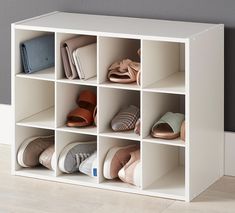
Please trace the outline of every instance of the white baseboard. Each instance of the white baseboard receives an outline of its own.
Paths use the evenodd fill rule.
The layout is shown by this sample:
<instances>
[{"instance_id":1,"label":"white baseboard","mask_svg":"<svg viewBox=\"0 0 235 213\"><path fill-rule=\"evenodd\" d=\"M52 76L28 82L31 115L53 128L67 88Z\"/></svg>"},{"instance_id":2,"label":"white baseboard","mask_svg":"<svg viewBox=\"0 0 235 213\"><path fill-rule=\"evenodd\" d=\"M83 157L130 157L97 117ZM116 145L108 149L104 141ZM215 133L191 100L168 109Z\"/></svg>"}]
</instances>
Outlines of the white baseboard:
<instances>
[{"instance_id":1,"label":"white baseboard","mask_svg":"<svg viewBox=\"0 0 235 213\"><path fill-rule=\"evenodd\" d=\"M1 119L0 126L0 144L11 144L12 139L11 138L13 134L12 135L13 127L13 118L12 107L10 105L6 105L0 104L0 121Z\"/></svg>"},{"instance_id":2,"label":"white baseboard","mask_svg":"<svg viewBox=\"0 0 235 213\"><path fill-rule=\"evenodd\" d=\"M225 175L234 176L235 176L235 132L225 132Z\"/></svg>"},{"instance_id":3,"label":"white baseboard","mask_svg":"<svg viewBox=\"0 0 235 213\"><path fill-rule=\"evenodd\" d=\"M0 127L0 144L10 144L12 140L11 137L12 137L13 125L13 121L12 123L13 118L12 107L9 105L4 105L0 104L0 120L1 118ZM225 169L224 171L225 175L234 176L235 176L235 132L225 132Z\"/></svg>"}]
</instances>

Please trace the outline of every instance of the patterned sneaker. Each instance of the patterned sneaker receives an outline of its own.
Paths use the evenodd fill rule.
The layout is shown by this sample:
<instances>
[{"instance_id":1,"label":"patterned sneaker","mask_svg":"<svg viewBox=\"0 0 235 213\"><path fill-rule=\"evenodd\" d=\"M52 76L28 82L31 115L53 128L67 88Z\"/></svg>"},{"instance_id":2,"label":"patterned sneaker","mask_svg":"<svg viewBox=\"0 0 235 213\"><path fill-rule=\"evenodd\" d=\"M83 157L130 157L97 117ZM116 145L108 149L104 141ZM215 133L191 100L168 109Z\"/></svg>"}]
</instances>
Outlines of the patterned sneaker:
<instances>
[{"instance_id":1,"label":"patterned sneaker","mask_svg":"<svg viewBox=\"0 0 235 213\"><path fill-rule=\"evenodd\" d=\"M137 144L133 145L130 145L122 147L114 147L109 150L106 156L104 163L103 170L103 174L106 179L113 179L118 177L118 173L121 168L128 162L131 157L130 153L138 149L139 149L139 145L135 145Z\"/></svg>"},{"instance_id":2,"label":"patterned sneaker","mask_svg":"<svg viewBox=\"0 0 235 213\"><path fill-rule=\"evenodd\" d=\"M42 136L32 137L24 141L21 145L18 151L17 158L19 165L23 167L34 167L39 165L39 157L43 151L47 149L50 146L54 144L54 135L50 135L52 136Z\"/></svg>"},{"instance_id":3,"label":"patterned sneaker","mask_svg":"<svg viewBox=\"0 0 235 213\"><path fill-rule=\"evenodd\" d=\"M79 171L91 177L97 177L97 152L94 152L93 154L81 163L79 167Z\"/></svg>"},{"instance_id":4,"label":"patterned sneaker","mask_svg":"<svg viewBox=\"0 0 235 213\"><path fill-rule=\"evenodd\" d=\"M55 150L54 144L50 146L44 151L43 151L39 158L39 160L40 164L47 168L51 170L55 170L56 165L56 161Z\"/></svg>"},{"instance_id":5,"label":"patterned sneaker","mask_svg":"<svg viewBox=\"0 0 235 213\"><path fill-rule=\"evenodd\" d=\"M78 172L80 164L94 152L96 151L96 141L91 141L93 142L78 142L72 143L66 146L61 153L59 157L59 168L62 172L67 173L71 173Z\"/></svg>"},{"instance_id":6,"label":"patterned sneaker","mask_svg":"<svg viewBox=\"0 0 235 213\"><path fill-rule=\"evenodd\" d=\"M135 185L139 187L140 187L141 166L140 159L140 151L139 149L135 151L130 153L131 157L129 161L127 163L118 173L119 178L124 182Z\"/></svg>"}]
</instances>

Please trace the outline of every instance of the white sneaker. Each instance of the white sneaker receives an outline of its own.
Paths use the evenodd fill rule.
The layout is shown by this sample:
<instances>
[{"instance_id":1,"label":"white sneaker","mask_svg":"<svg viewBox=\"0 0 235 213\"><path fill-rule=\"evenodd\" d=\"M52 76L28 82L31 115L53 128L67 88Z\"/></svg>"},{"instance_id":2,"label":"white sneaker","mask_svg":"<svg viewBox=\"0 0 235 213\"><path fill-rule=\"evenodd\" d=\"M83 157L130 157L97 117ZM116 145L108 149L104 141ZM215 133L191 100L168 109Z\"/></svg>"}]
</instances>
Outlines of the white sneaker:
<instances>
[{"instance_id":1,"label":"white sneaker","mask_svg":"<svg viewBox=\"0 0 235 213\"><path fill-rule=\"evenodd\" d=\"M81 163L79 167L79 171L91 177L97 177L97 152L94 152L93 154Z\"/></svg>"}]
</instances>

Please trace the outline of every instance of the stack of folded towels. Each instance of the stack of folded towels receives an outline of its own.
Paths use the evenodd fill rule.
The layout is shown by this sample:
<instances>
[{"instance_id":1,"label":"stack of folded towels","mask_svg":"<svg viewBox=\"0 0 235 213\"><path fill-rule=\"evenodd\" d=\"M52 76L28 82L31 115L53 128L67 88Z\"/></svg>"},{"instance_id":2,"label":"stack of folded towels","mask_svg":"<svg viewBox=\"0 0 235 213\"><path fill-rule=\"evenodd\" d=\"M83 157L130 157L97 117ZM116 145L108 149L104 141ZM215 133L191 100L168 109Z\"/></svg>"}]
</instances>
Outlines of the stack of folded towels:
<instances>
[{"instance_id":1,"label":"stack of folded towels","mask_svg":"<svg viewBox=\"0 0 235 213\"><path fill-rule=\"evenodd\" d=\"M96 37L94 36L90 36L82 35L67 40L62 43L61 46L61 53L63 65L64 67L65 75L69 80L78 78L81 79L86 80L95 76L96 74L96 68L97 64L96 60L97 58L96 43Z\"/></svg>"}]
</instances>

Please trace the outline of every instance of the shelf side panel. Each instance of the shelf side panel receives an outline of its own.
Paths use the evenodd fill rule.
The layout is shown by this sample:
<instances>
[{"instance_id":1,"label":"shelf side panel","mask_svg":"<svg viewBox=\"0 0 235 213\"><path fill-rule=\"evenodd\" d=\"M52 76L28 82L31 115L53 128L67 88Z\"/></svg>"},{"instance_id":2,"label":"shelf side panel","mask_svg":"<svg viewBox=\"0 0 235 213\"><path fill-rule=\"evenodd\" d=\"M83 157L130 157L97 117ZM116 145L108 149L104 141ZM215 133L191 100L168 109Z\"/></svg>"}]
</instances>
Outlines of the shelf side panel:
<instances>
[{"instance_id":1,"label":"shelf side panel","mask_svg":"<svg viewBox=\"0 0 235 213\"><path fill-rule=\"evenodd\" d=\"M223 175L224 140L224 31L223 24L210 30L191 38L187 47L186 68L187 66L186 83L187 92L186 99L186 130L188 130L188 135L186 131L186 143L188 140L188 145L186 148L186 159L187 167L186 172L187 184L186 199L189 201L198 195Z\"/></svg>"}]
</instances>

